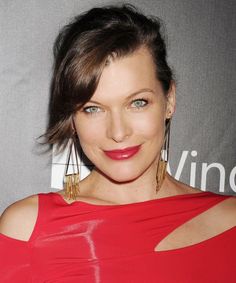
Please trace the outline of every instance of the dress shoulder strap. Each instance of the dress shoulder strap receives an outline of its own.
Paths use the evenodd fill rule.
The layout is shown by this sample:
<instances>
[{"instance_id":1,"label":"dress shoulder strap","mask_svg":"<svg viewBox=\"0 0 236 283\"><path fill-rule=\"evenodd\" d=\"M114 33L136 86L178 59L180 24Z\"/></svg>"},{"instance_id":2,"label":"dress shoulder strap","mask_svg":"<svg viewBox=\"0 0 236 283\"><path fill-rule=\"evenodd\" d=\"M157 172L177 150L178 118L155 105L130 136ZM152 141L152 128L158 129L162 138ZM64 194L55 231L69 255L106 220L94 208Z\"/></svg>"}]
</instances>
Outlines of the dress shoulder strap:
<instances>
[{"instance_id":1,"label":"dress shoulder strap","mask_svg":"<svg viewBox=\"0 0 236 283\"><path fill-rule=\"evenodd\" d=\"M35 240L40 233L42 229L43 226L49 222L50 222L50 219L55 206L52 200L52 197L50 192L48 193L38 193L38 210L36 222L34 228L34 229L29 240L29 242Z\"/></svg>"}]
</instances>

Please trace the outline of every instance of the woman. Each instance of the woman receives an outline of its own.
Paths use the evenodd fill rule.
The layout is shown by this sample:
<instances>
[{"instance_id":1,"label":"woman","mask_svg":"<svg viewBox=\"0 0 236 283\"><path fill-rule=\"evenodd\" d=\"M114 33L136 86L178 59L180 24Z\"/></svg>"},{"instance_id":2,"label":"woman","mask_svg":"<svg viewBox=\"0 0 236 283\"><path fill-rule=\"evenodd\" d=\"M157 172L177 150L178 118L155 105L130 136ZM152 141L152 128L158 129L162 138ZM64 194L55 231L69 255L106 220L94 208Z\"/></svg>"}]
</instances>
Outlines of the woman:
<instances>
[{"instance_id":1,"label":"woman","mask_svg":"<svg viewBox=\"0 0 236 283\"><path fill-rule=\"evenodd\" d=\"M78 179L78 172L65 175L65 188L57 193L41 193L28 197L9 206L2 215L0 223L0 249L2 257L0 261L1 282L61 282L65 283L88 282L236 282L234 276L236 245L234 239L236 235L236 201L234 197L217 195L209 192L202 192L172 178L166 171L168 152L170 122L175 110L175 85L172 72L166 61L166 47L160 31L160 22L154 18L148 18L129 5L104 7L93 9L79 16L62 30L57 39L55 46L55 63L52 81L49 127L45 136L47 144L57 144L60 150L70 145L69 160L73 150L77 151L78 143L95 167L89 176L82 180Z\"/></svg>"}]
</instances>

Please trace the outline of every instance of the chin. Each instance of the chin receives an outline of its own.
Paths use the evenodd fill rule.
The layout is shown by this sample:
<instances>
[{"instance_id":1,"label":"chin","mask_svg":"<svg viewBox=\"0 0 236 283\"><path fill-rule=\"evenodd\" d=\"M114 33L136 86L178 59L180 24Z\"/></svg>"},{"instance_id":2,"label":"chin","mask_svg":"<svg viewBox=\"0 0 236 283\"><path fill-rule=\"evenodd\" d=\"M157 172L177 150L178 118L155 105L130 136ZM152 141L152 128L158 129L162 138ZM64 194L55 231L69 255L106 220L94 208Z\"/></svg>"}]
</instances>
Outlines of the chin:
<instances>
[{"instance_id":1,"label":"chin","mask_svg":"<svg viewBox=\"0 0 236 283\"><path fill-rule=\"evenodd\" d=\"M100 171L101 174L107 178L112 182L117 183L128 183L133 181L137 179L141 174L136 171L137 172L127 172L127 170L125 170L125 172L122 170L118 171L120 172L114 171L116 172L105 172Z\"/></svg>"}]
</instances>

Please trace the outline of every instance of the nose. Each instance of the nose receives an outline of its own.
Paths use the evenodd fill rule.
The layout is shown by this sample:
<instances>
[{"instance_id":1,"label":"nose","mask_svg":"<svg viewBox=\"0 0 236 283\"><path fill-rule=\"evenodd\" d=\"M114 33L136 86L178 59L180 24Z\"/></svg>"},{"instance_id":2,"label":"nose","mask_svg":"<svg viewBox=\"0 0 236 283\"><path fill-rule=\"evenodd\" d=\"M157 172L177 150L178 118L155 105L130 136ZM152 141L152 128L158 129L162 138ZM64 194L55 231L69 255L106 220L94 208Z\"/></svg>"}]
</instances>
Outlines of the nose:
<instances>
[{"instance_id":1,"label":"nose","mask_svg":"<svg viewBox=\"0 0 236 283\"><path fill-rule=\"evenodd\" d=\"M120 112L116 111L117 112L110 113L108 121L107 132L107 137L114 140L115 142L119 143L123 141L131 135L132 131L132 129L130 125L128 117L125 116L125 113Z\"/></svg>"}]
</instances>

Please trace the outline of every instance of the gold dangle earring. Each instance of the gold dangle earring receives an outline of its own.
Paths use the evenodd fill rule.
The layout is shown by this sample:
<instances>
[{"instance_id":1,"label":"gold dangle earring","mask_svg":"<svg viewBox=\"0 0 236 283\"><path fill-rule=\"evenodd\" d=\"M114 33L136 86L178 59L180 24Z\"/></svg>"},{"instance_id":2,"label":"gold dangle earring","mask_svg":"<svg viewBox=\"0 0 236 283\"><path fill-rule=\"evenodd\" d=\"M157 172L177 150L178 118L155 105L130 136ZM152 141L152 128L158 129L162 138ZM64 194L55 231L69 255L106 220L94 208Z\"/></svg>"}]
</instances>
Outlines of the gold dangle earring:
<instances>
[{"instance_id":1,"label":"gold dangle earring","mask_svg":"<svg viewBox=\"0 0 236 283\"><path fill-rule=\"evenodd\" d=\"M162 184L165 178L167 169L167 165L169 158L169 150L170 132L170 127L171 119L172 118L168 119L166 124L164 141L162 149L160 153L160 154L157 167L156 180L156 193L159 191Z\"/></svg>"},{"instance_id":2,"label":"gold dangle earring","mask_svg":"<svg viewBox=\"0 0 236 283\"><path fill-rule=\"evenodd\" d=\"M64 177L64 186L65 194L66 198L75 200L78 196L80 191L79 186L79 180L80 182L79 174L78 155L77 143L77 139L73 136L69 147L67 160ZM72 167L72 173L68 173L68 170L70 163ZM75 171L75 167L76 165L76 169ZM75 158L75 163L74 161Z\"/></svg>"}]
</instances>

